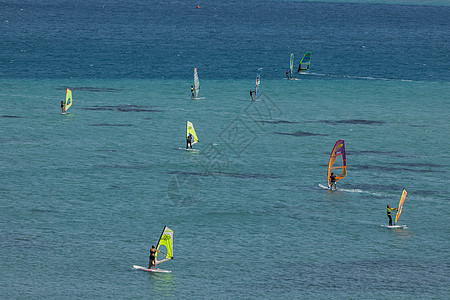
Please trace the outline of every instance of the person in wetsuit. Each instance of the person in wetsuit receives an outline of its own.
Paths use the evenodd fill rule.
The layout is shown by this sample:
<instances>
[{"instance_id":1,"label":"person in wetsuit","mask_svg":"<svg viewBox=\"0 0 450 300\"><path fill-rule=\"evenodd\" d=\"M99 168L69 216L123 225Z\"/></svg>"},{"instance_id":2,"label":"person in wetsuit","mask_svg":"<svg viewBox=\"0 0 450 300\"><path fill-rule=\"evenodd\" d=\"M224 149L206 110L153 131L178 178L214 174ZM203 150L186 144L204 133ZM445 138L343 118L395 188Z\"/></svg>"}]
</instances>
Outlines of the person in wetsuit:
<instances>
[{"instance_id":1,"label":"person in wetsuit","mask_svg":"<svg viewBox=\"0 0 450 300\"><path fill-rule=\"evenodd\" d=\"M62 113L66 112L65 111L65 105L64 101L61 101L61 105Z\"/></svg>"},{"instance_id":2,"label":"person in wetsuit","mask_svg":"<svg viewBox=\"0 0 450 300\"><path fill-rule=\"evenodd\" d=\"M189 133L189 134L186 139L187 139L186 149L190 148L189 147L189 145L192 150L192 143L193 137L191 133Z\"/></svg>"},{"instance_id":3,"label":"person in wetsuit","mask_svg":"<svg viewBox=\"0 0 450 300\"><path fill-rule=\"evenodd\" d=\"M391 208L389 204L387 206L387 215L389 219L389 226L392 226L392 224L391 211L396 210L398 209L396 208Z\"/></svg>"},{"instance_id":4,"label":"person in wetsuit","mask_svg":"<svg viewBox=\"0 0 450 300\"><path fill-rule=\"evenodd\" d=\"M191 98L195 98L194 88L195 87L191 86Z\"/></svg>"},{"instance_id":5,"label":"person in wetsuit","mask_svg":"<svg viewBox=\"0 0 450 300\"><path fill-rule=\"evenodd\" d=\"M253 101L253 92L254 91L250 90L251 101Z\"/></svg>"},{"instance_id":6,"label":"person in wetsuit","mask_svg":"<svg viewBox=\"0 0 450 300\"><path fill-rule=\"evenodd\" d=\"M288 70L287 69L286 74L287 79L290 79L289 72L290 74L290 70Z\"/></svg>"},{"instance_id":7,"label":"person in wetsuit","mask_svg":"<svg viewBox=\"0 0 450 300\"><path fill-rule=\"evenodd\" d=\"M150 248L149 264L148 269L150 269L152 265L156 268L156 253L158 252L164 255L164 253L156 249L154 245L153 244L151 250Z\"/></svg>"},{"instance_id":8,"label":"person in wetsuit","mask_svg":"<svg viewBox=\"0 0 450 300\"><path fill-rule=\"evenodd\" d=\"M335 189L336 190L337 190L336 183L336 177L333 172L331 172L330 177L330 190L331 190L334 183Z\"/></svg>"}]
</instances>

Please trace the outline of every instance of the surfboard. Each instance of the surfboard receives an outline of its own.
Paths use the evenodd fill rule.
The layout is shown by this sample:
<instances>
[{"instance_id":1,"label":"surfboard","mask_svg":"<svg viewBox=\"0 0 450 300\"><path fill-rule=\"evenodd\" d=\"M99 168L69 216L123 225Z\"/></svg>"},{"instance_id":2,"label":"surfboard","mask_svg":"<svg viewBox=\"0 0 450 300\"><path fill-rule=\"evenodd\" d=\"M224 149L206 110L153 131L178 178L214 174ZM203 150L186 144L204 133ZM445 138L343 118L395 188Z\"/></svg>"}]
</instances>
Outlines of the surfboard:
<instances>
[{"instance_id":1,"label":"surfboard","mask_svg":"<svg viewBox=\"0 0 450 300\"><path fill-rule=\"evenodd\" d=\"M394 229L398 228L405 229L408 227L405 225L395 225L391 226L384 224L380 226L382 226L382 227L390 229Z\"/></svg>"},{"instance_id":2,"label":"surfboard","mask_svg":"<svg viewBox=\"0 0 450 300\"><path fill-rule=\"evenodd\" d=\"M334 189L330 189L330 187L325 186L321 184L319 184L319 188L320 187L324 189L326 189L332 191L337 191Z\"/></svg>"},{"instance_id":3,"label":"surfboard","mask_svg":"<svg viewBox=\"0 0 450 300\"><path fill-rule=\"evenodd\" d=\"M171 271L163 269L155 268L149 269L141 266L135 265L133 265L133 268L137 270L146 271L144 272L161 273L171 273Z\"/></svg>"},{"instance_id":4,"label":"surfboard","mask_svg":"<svg viewBox=\"0 0 450 300\"><path fill-rule=\"evenodd\" d=\"M202 100L206 98L204 97L198 97L194 98L190 98L193 100Z\"/></svg>"},{"instance_id":5,"label":"surfboard","mask_svg":"<svg viewBox=\"0 0 450 300\"><path fill-rule=\"evenodd\" d=\"M198 149L194 149L188 148L189 149L179 147L178 149L181 150L190 151L195 152L199 152L199 150Z\"/></svg>"}]
</instances>

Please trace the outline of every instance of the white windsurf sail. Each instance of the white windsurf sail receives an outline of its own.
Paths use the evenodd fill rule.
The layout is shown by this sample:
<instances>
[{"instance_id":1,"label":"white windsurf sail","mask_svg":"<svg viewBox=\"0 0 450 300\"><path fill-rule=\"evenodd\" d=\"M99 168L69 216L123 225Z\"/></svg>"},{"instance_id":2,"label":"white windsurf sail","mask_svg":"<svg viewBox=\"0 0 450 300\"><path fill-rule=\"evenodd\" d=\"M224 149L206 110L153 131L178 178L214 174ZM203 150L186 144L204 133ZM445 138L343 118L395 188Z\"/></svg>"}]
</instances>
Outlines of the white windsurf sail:
<instances>
[{"instance_id":1,"label":"white windsurf sail","mask_svg":"<svg viewBox=\"0 0 450 300\"><path fill-rule=\"evenodd\" d=\"M260 90L260 74L257 74L256 78L255 87L255 100L257 96L258 97Z\"/></svg>"},{"instance_id":2,"label":"white windsurf sail","mask_svg":"<svg viewBox=\"0 0 450 300\"><path fill-rule=\"evenodd\" d=\"M163 262L173 259L173 231L169 227L165 226L162 232L156 249L162 251L160 252L164 252L163 250L160 250L160 247L163 246L165 247L165 254L165 258L158 260L158 252L155 253L156 265L157 265Z\"/></svg>"},{"instance_id":3,"label":"white windsurf sail","mask_svg":"<svg viewBox=\"0 0 450 300\"><path fill-rule=\"evenodd\" d=\"M197 68L194 68L194 97L197 98L199 94L200 88L199 80L198 75Z\"/></svg>"},{"instance_id":4,"label":"white windsurf sail","mask_svg":"<svg viewBox=\"0 0 450 300\"><path fill-rule=\"evenodd\" d=\"M188 121L187 120L186 127L186 138L190 135L188 134L192 134L193 138L192 142L190 143L193 145L198 142L198 138L197 136L192 122Z\"/></svg>"},{"instance_id":5,"label":"white windsurf sail","mask_svg":"<svg viewBox=\"0 0 450 300\"><path fill-rule=\"evenodd\" d=\"M291 53L290 58L290 70L289 68L290 72L289 70L290 74L290 78L292 78L293 73L294 61L294 55L295 54Z\"/></svg>"}]
</instances>

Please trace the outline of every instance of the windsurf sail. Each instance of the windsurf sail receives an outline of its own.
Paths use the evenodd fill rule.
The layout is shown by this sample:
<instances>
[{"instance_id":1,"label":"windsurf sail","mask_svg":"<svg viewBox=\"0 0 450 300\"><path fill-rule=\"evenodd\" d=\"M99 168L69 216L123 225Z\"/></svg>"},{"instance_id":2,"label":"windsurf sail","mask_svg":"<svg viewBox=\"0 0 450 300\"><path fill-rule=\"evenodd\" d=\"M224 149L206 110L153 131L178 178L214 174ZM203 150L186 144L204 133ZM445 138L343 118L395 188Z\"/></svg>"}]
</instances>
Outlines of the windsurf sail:
<instances>
[{"instance_id":1,"label":"windsurf sail","mask_svg":"<svg viewBox=\"0 0 450 300\"><path fill-rule=\"evenodd\" d=\"M73 101L72 96L72 92L71 90L67 88L66 92L65 103L65 111L67 111L72 105Z\"/></svg>"},{"instance_id":2,"label":"windsurf sail","mask_svg":"<svg viewBox=\"0 0 450 300\"><path fill-rule=\"evenodd\" d=\"M403 205L404 205L404 203L407 193L405 189L403 189L402 195L400 200L399 203L396 216L394 225L396 223L397 223L398 220L401 214Z\"/></svg>"},{"instance_id":3,"label":"windsurf sail","mask_svg":"<svg viewBox=\"0 0 450 300\"><path fill-rule=\"evenodd\" d=\"M293 73L294 59L294 55L295 54L291 53L290 58L290 78L292 78Z\"/></svg>"},{"instance_id":4,"label":"windsurf sail","mask_svg":"<svg viewBox=\"0 0 450 300\"><path fill-rule=\"evenodd\" d=\"M331 153L328 166L328 184L330 185L331 184L330 180L330 176L331 172L336 172L336 178L335 176L336 182L337 182L345 177L347 173L346 168L347 167L344 140L338 140L335 144Z\"/></svg>"},{"instance_id":5,"label":"windsurf sail","mask_svg":"<svg viewBox=\"0 0 450 300\"><path fill-rule=\"evenodd\" d=\"M189 121L187 121L186 128L186 138L190 135L188 134L192 134L193 138L192 142L190 143L193 145L198 142L198 139L196 133L194 129L193 123L192 123Z\"/></svg>"},{"instance_id":6,"label":"windsurf sail","mask_svg":"<svg viewBox=\"0 0 450 300\"><path fill-rule=\"evenodd\" d=\"M299 64L298 71L299 72L305 71L309 70L310 66L311 56L312 53L308 51L305 54L302 58Z\"/></svg>"},{"instance_id":7,"label":"windsurf sail","mask_svg":"<svg viewBox=\"0 0 450 300\"><path fill-rule=\"evenodd\" d=\"M194 94L195 98L197 98L199 93L200 88L198 75L197 68L194 68Z\"/></svg>"},{"instance_id":8,"label":"windsurf sail","mask_svg":"<svg viewBox=\"0 0 450 300\"><path fill-rule=\"evenodd\" d=\"M255 100L256 98L257 97L258 97L260 91L259 87L260 83L260 74L257 74L256 78L255 89Z\"/></svg>"},{"instance_id":9,"label":"windsurf sail","mask_svg":"<svg viewBox=\"0 0 450 300\"><path fill-rule=\"evenodd\" d=\"M156 265L163 262L173 259L173 231L169 227L165 226L163 230L157 245L157 249L158 251L162 245L166 248L165 258L162 259L158 261L158 252L156 252L155 257L156 261Z\"/></svg>"}]
</instances>

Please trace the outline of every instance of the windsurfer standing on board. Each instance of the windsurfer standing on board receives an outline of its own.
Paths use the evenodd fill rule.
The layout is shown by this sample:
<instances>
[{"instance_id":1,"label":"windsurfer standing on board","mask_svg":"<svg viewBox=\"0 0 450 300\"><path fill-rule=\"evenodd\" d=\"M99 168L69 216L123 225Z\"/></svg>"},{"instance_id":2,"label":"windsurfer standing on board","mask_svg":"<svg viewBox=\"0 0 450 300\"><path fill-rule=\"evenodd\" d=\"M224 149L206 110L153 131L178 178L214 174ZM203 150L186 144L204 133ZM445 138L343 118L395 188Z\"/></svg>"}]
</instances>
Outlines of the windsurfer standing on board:
<instances>
[{"instance_id":1,"label":"windsurfer standing on board","mask_svg":"<svg viewBox=\"0 0 450 300\"><path fill-rule=\"evenodd\" d=\"M152 266L153 265L156 269L156 253L158 252L164 255L164 253L156 249L154 245L153 244L151 250L150 248L149 264L148 268L149 270Z\"/></svg>"},{"instance_id":2,"label":"windsurfer standing on board","mask_svg":"<svg viewBox=\"0 0 450 300\"><path fill-rule=\"evenodd\" d=\"M195 87L191 86L191 98L195 98L194 88Z\"/></svg>"},{"instance_id":3,"label":"windsurfer standing on board","mask_svg":"<svg viewBox=\"0 0 450 300\"><path fill-rule=\"evenodd\" d=\"M389 204L387 206L387 215L389 219L389 226L392 226L392 222L391 213L392 210L397 210L397 208L391 208Z\"/></svg>"},{"instance_id":4,"label":"windsurfer standing on board","mask_svg":"<svg viewBox=\"0 0 450 300\"><path fill-rule=\"evenodd\" d=\"M336 177L333 172L331 172L330 177L330 187L329 187L331 191L333 185L334 183L335 189L336 190L337 190L336 183Z\"/></svg>"},{"instance_id":5,"label":"windsurfer standing on board","mask_svg":"<svg viewBox=\"0 0 450 300\"><path fill-rule=\"evenodd\" d=\"M62 113L66 112L65 111L65 105L64 101L61 101L61 105Z\"/></svg>"},{"instance_id":6,"label":"windsurfer standing on board","mask_svg":"<svg viewBox=\"0 0 450 300\"><path fill-rule=\"evenodd\" d=\"M251 101L255 100L253 98L253 90L250 90Z\"/></svg>"},{"instance_id":7,"label":"windsurfer standing on board","mask_svg":"<svg viewBox=\"0 0 450 300\"><path fill-rule=\"evenodd\" d=\"M191 133L189 133L186 139L187 139L186 149L190 148L189 147L189 145L192 150L192 141L193 137Z\"/></svg>"},{"instance_id":8,"label":"windsurfer standing on board","mask_svg":"<svg viewBox=\"0 0 450 300\"><path fill-rule=\"evenodd\" d=\"M290 70L287 70L286 72L286 76L289 80L290 79L289 72L290 74Z\"/></svg>"}]
</instances>

